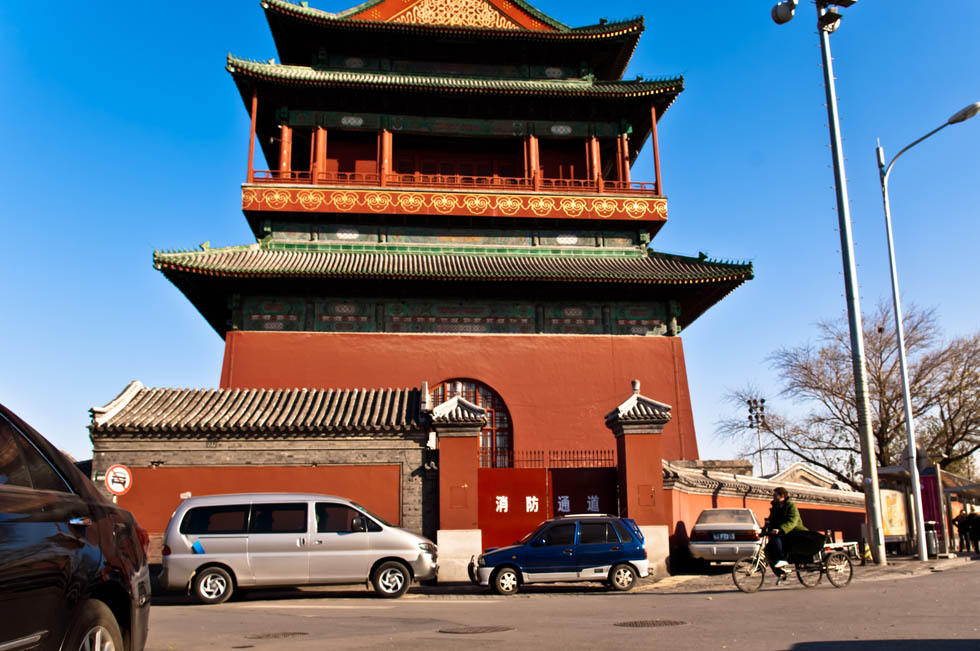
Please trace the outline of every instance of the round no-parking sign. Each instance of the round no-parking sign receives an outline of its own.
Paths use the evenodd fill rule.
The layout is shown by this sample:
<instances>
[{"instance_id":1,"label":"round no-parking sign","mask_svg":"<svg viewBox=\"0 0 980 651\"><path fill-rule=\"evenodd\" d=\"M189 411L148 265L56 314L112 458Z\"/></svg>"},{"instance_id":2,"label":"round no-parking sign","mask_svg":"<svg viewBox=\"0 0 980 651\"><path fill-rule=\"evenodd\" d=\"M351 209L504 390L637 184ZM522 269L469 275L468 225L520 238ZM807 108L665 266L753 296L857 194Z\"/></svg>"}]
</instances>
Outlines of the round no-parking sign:
<instances>
[{"instance_id":1,"label":"round no-parking sign","mask_svg":"<svg viewBox=\"0 0 980 651\"><path fill-rule=\"evenodd\" d=\"M107 488L113 495L120 496L126 494L130 489L132 485L133 479L131 470L121 464L117 464L109 467L106 472L104 481Z\"/></svg>"}]
</instances>

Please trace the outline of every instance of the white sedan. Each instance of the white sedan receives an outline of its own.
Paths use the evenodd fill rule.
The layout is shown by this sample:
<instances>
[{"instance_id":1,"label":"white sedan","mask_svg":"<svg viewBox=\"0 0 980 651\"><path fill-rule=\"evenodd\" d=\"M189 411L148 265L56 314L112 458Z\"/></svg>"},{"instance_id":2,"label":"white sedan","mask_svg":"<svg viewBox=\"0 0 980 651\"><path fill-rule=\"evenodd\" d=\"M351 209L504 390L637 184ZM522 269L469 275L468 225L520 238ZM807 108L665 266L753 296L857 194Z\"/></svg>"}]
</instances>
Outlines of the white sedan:
<instances>
[{"instance_id":1,"label":"white sedan","mask_svg":"<svg viewBox=\"0 0 980 651\"><path fill-rule=\"evenodd\" d=\"M692 557L711 562L729 562L754 553L759 545L761 527L750 509L738 508L703 509L692 529L689 539L689 546Z\"/></svg>"}]
</instances>

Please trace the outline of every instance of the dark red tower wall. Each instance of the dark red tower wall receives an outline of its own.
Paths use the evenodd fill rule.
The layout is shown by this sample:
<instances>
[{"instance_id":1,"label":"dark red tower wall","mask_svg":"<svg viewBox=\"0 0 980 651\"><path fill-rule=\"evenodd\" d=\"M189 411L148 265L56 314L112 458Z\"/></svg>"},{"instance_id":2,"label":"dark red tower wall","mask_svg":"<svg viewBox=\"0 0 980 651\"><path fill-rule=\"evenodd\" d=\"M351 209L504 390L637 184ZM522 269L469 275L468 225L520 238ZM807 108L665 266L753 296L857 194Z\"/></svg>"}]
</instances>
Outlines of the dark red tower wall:
<instances>
[{"instance_id":1,"label":"dark red tower wall","mask_svg":"<svg viewBox=\"0 0 980 651\"><path fill-rule=\"evenodd\" d=\"M504 399L513 420L514 450L615 449L615 440L604 424L604 415L631 395L630 379L640 379L642 394L672 406L672 418L662 433L662 454L665 459L699 459L681 338L655 337L568 335L509 335L289 333L235 331L227 333L221 388L341 388L416 387L426 380L430 386L449 379L474 379L489 385Z\"/></svg>"}]
</instances>

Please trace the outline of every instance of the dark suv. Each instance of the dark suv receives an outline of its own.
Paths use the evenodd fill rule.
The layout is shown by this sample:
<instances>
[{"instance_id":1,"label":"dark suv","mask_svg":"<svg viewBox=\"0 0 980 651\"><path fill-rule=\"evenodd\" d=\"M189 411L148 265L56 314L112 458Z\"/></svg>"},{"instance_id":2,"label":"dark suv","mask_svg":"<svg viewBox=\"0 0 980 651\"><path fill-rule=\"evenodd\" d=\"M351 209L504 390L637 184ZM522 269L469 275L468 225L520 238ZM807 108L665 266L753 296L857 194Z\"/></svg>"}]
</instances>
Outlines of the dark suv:
<instances>
[{"instance_id":1,"label":"dark suv","mask_svg":"<svg viewBox=\"0 0 980 651\"><path fill-rule=\"evenodd\" d=\"M104 499L92 484L62 453L10 411L0 405L0 649L126 650L140 651L146 643L150 603L150 589L147 553L150 538L129 513Z\"/></svg>"},{"instance_id":2,"label":"dark suv","mask_svg":"<svg viewBox=\"0 0 980 651\"><path fill-rule=\"evenodd\" d=\"M646 577L648 573L648 562L643 535L633 519L602 515L585 514L566 516L544 522L532 532L513 545L501 548L491 548L472 560L469 569L471 579L482 585L488 585L498 594L507 595L516 593L522 584L540 582L602 581L613 589L623 591L631 589L637 577Z\"/></svg>"}]
</instances>

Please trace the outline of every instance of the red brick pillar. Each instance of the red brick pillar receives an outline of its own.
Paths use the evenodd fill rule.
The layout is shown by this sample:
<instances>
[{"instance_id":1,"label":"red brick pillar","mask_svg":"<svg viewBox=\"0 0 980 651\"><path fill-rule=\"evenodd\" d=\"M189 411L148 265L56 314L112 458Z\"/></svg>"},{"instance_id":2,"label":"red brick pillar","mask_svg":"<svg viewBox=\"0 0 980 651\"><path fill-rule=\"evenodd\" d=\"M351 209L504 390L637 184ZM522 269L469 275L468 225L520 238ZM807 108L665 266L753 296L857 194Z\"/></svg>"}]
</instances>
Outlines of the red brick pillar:
<instances>
[{"instance_id":1,"label":"red brick pillar","mask_svg":"<svg viewBox=\"0 0 980 651\"><path fill-rule=\"evenodd\" d=\"M439 455L439 528L437 536L440 566L439 581L454 581L467 580L467 564L472 556L482 551L482 537L479 528L478 506L479 490L479 434L486 421L485 410L467 401L459 395L431 409L431 426L438 439Z\"/></svg>"},{"instance_id":2,"label":"red brick pillar","mask_svg":"<svg viewBox=\"0 0 980 651\"><path fill-rule=\"evenodd\" d=\"M617 444L620 515L633 518L639 525L666 525L668 521L665 511L661 447L661 436L664 425L671 419L670 406L639 395L639 380L633 380L634 394L605 417L606 424L616 438Z\"/></svg>"},{"instance_id":3,"label":"red brick pillar","mask_svg":"<svg viewBox=\"0 0 980 651\"><path fill-rule=\"evenodd\" d=\"M440 529L478 529L478 478L479 456L479 431L454 433L439 432L439 449Z\"/></svg>"}]
</instances>

